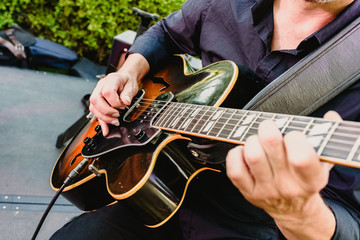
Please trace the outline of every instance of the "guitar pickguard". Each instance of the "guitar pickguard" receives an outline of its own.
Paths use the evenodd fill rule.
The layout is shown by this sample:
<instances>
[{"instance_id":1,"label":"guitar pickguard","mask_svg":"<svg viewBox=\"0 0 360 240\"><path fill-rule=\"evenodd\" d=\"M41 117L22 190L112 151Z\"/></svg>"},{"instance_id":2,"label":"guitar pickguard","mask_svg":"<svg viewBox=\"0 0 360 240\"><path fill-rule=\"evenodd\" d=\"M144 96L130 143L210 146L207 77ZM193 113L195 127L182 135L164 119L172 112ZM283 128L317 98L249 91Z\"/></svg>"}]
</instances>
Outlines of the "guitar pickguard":
<instances>
[{"instance_id":1,"label":"guitar pickguard","mask_svg":"<svg viewBox=\"0 0 360 240\"><path fill-rule=\"evenodd\" d=\"M85 139L85 145L82 150L82 155L87 158L94 158L111 152L119 148L135 146L142 146L147 144L159 134L161 130L150 127L150 122L157 113L161 112L174 97L172 93L168 92L161 95L148 105L149 101L145 99L134 97L134 102L127 111L119 117L120 122L120 126L110 126L109 133L105 138L102 134L100 128L92 138ZM132 116L137 116L134 120Z\"/></svg>"}]
</instances>

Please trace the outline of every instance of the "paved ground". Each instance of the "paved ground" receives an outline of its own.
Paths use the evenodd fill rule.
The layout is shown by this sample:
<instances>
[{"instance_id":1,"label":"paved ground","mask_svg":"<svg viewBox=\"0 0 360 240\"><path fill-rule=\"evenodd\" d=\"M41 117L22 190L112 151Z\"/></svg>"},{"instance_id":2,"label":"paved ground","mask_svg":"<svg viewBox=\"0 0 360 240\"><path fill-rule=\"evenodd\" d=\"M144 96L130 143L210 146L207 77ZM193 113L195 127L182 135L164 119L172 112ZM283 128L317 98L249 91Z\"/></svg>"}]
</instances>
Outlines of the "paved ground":
<instances>
[{"instance_id":1,"label":"paved ground","mask_svg":"<svg viewBox=\"0 0 360 240\"><path fill-rule=\"evenodd\" d=\"M82 78L0 66L0 195L0 240L19 240L30 239L43 213L55 192L50 186L50 177L51 171L62 149L55 148L57 136L66 129L84 113L81 98L86 94L91 92L96 82ZM62 197L60 197L46 219L37 239L41 240L48 239L51 234L74 216L81 213Z\"/></svg>"}]
</instances>

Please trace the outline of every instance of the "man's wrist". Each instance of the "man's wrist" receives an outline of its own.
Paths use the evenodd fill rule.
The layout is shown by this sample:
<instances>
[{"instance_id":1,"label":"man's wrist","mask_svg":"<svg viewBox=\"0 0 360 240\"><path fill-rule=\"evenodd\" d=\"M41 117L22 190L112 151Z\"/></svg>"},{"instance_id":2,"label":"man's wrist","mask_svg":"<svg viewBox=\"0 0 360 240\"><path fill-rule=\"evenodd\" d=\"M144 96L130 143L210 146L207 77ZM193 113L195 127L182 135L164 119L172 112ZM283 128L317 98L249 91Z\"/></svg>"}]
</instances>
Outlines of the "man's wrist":
<instances>
[{"instance_id":1,"label":"man's wrist","mask_svg":"<svg viewBox=\"0 0 360 240\"><path fill-rule=\"evenodd\" d=\"M278 214L273 217L278 227L283 234L289 239L331 239L335 231L336 226L336 222L335 217L333 213L320 196L321 195L315 195L314 198L306 202L306 203L302 209L298 209L292 212L285 214Z\"/></svg>"},{"instance_id":2,"label":"man's wrist","mask_svg":"<svg viewBox=\"0 0 360 240\"><path fill-rule=\"evenodd\" d=\"M149 64L146 59L142 55L137 53L134 53L129 55L123 65L118 71L120 73L129 74L127 75L132 76L136 78L138 83L148 72L149 72L150 68Z\"/></svg>"}]
</instances>

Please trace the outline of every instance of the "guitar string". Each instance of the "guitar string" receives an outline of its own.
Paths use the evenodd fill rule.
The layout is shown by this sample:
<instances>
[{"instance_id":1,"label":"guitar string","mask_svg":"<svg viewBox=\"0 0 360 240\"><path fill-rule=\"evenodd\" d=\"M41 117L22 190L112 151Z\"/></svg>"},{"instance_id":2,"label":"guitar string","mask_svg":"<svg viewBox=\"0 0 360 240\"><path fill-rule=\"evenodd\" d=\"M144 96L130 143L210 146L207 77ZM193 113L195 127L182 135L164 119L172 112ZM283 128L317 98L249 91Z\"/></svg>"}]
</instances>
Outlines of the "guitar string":
<instances>
[{"instance_id":1,"label":"guitar string","mask_svg":"<svg viewBox=\"0 0 360 240\"><path fill-rule=\"evenodd\" d=\"M290 115L273 113L261 112L251 111L239 109L230 109L235 111L240 114L254 113L259 115L254 124L258 124L264 120L271 119L273 118L269 117L265 117L261 115L268 114L272 116L276 116L281 117L281 116L288 117L294 117L298 119L290 122L293 124L299 124L308 125L309 121L314 120L325 123L337 123L334 121L324 119L305 116ZM340 130L352 132L350 131L358 131L360 134L360 123L356 122L348 121L341 121L339 126L335 129ZM184 103L171 102L173 104L179 104L184 106L181 110L184 110L185 106L201 106L207 107L211 110L214 110L211 113L218 111L218 109L222 109L226 111L226 108L209 106L201 105L188 104ZM146 109L145 107L141 109L139 108L135 109L145 113L150 113L153 111L149 110L147 112L148 106ZM139 103L150 104L154 101L150 99L148 102L143 101ZM313 127L318 125L320 123L311 123L308 127ZM170 102L156 100L158 102L164 102L163 107ZM227 124L227 126L234 127L239 124ZM353 135L345 134L342 136L359 136L355 134ZM298 127L298 128L294 127L292 128L300 131L302 128ZM205 114L204 117L210 117L211 115ZM308 122L304 121L300 121L300 119L309 120ZM160 111L165 112L165 108ZM234 128L229 128L225 130L230 130ZM350 126L348 125L359 125L357 126ZM194 118L195 121L199 119ZM176 112L182 112L180 110ZM149 121L148 119L143 121ZM256 121L259 120L261 121ZM253 128L256 129L258 128Z\"/></svg>"},{"instance_id":2,"label":"guitar string","mask_svg":"<svg viewBox=\"0 0 360 240\"><path fill-rule=\"evenodd\" d=\"M353 137L353 135L336 132L337 133L334 133L327 143L337 143L346 145L353 146L352 142L349 141L345 142L344 140L340 141L337 140L333 137L340 137L338 136L345 137ZM228 124L224 129L232 132L234 129L238 124L232 125L233 124ZM289 132L291 130L298 130L302 131L304 129L302 128L297 128L293 126L291 127L287 127L285 130L285 132ZM249 132L253 131L257 129L256 127L250 127L248 131ZM311 119L310 117L301 117L301 116L298 118ZM229 135L228 137L221 137L224 139L231 139ZM208 105L209 109L213 109L217 110L213 107L209 106ZM260 121L255 121L254 124L258 124L259 122ZM330 122L332 121L322 120L325 122ZM214 130L218 129L217 127L213 127ZM227 126L231 126L233 128L227 128ZM338 125L337 130L341 129ZM195 124L195 125L198 124L198 120ZM264 119L270 119L268 118L261 118ZM297 122L303 124L303 122L298 122L300 121ZM275 115L279 115L277 114L273 114L273 116ZM311 124L313 126L317 124ZM290 122L293 123L294 123L294 121ZM243 110L241 111L245 111L246 112L247 111ZM261 117L257 118L260 119ZM348 126L347 129L349 130ZM209 135L210 137L212 136L210 135ZM185 105L187 104L182 104ZM189 105L192 106L194 105ZM143 120L146 121L148 120ZM232 139L235 140L237 139Z\"/></svg>"},{"instance_id":3,"label":"guitar string","mask_svg":"<svg viewBox=\"0 0 360 240\"><path fill-rule=\"evenodd\" d=\"M325 150L342 151L346 151L345 146L346 146L346 148L351 150L354 147L353 142L335 139L334 136L353 137L352 135L340 133L339 134L338 132L333 134L331 138L327 141L326 142L326 146ZM197 133L198 135L203 136L208 138L211 137L217 137L218 139L239 141L239 140L232 138L219 136L221 137L215 136L211 136L210 134L206 135L206 134ZM255 127L250 127L248 132L246 133L248 134L243 134L241 140L246 138L250 136L248 133L258 129ZM298 130L300 131L304 129L302 128L290 127L286 127L285 132L288 132L294 130ZM330 143L335 144L335 143L344 145L346 145L343 147L332 146L328 144ZM227 128L231 133L235 130L232 128L228 129ZM182 131L178 129L178 132L182 132L186 134L187 131ZM355 153L356 153L356 155L359 153L360 149L357 149ZM145 119L144 121L150 122L151 121ZM215 127L212 129L221 129L216 127ZM213 107L209 106L210 109L213 109ZM326 122L330 122L332 121L328 121L324 120ZM270 119L268 118L263 118L266 119ZM257 123L261 123L259 122L254 122ZM176 129L173 131L176 132ZM278 114L274 114L272 115L276 115ZM238 125L234 125L232 126L236 126Z\"/></svg>"},{"instance_id":4,"label":"guitar string","mask_svg":"<svg viewBox=\"0 0 360 240\"><path fill-rule=\"evenodd\" d=\"M272 116L282 116L291 117L293 116L297 118L303 119L310 120L314 119L325 123L329 122L332 123L336 123L333 121L326 120L319 118L315 118L303 116L289 115L284 114L253 112L259 114L258 118L254 121L252 126L249 127L247 133L257 130L257 127L253 127L253 125L259 124L262 120L268 119L272 119L267 117L262 117L261 114L268 114ZM353 142L342 140L338 140L332 137L338 136L345 137L345 138L358 137L357 135L353 135L339 132L335 132L332 136L327 143L336 143L350 146L350 150L353 146ZM216 112L220 107L207 106L203 105L198 105L182 103L172 102L174 104L180 104L180 110L176 112L181 112L187 106L203 106L209 108L212 113ZM228 124L225 126L231 126L231 128L222 128L229 131L233 133L235 127L238 126L240 127L242 125L238 125L239 122L235 124ZM292 130L297 130L301 131L305 129L293 126L291 127L287 126L284 132L288 132ZM240 114L245 113L244 115L252 112L246 110L236 109L232 109ZM143 106L140 104L150 104L154 102L154 100L151 99L139 102L140 106ZM346 127L342 127L338 126L336 129L338 130L345 129L349 131L354 129L359 130L356 128ZM140 109L138 106L137 110L143 111L141 114L149 112L150 114L151 110L147 111L148 107ZM333 150L337 150L341 151L344 148L331 147L327 146L326 149ZM163 106L170 102L166 101L156 100L156 104L163 103ZM296 123L301 124L308 125L309 121L305 123L300 121L291 121L292 124ZM232 140L238 140L229 137L218 137L219 139ZM196 133L203 136L214 137L214 136L198 133ZM244 135L243 133L241 140L249 136L248 134ZM309 127L315 126L318 124L310 124ZM211 129L219 129L216 125ZM150 122L150 120L145 119L142 121ZM341 122L342 126L347 122ZM186 132L179 129L176 130L187 133ZM352 124L358 124L355 122L350 122ZM359 148L356 152L357 153L359 152ZM221 108L225 110L227 108ZM195 124L198 124L198 120ZM261 121L256 121L260 119ZM161 110L164 111L164 109ZM212 116L211 115L206 116Z\"/></svg>"}]
</instances>

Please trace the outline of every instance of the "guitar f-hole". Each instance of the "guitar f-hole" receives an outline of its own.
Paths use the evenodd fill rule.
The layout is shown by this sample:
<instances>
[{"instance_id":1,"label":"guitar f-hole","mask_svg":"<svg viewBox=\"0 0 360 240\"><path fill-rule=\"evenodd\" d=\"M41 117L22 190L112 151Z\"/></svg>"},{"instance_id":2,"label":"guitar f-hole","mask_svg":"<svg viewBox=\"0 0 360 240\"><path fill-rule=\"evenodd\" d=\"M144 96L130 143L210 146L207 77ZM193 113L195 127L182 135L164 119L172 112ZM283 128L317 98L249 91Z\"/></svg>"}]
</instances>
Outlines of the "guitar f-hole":
<instances>
[{"instance_id":1,"label":"guitar f-hole","mask_svg":"<svg viewBox=\"0 0 360 240\"><path fill-rule=\"evenodd\" d=\"M75 162L78 157L81 156L81 153L77 154L70 162L70 166L72 166Z\"/></svg>"},{"instance_id":2,"label":"guitar f-hole","mask_svg":"<svg viewBox=\"0 0 360 240\"><path fill-rule=\"evenodd\" d=\"M149 78L154 82L152 83L156 83L164 85L159 91L160 92L164 91L165 90L169 87L170 87L170 84L166 82L163 78L153 76Z\"/></svg>"}]
</instances>

